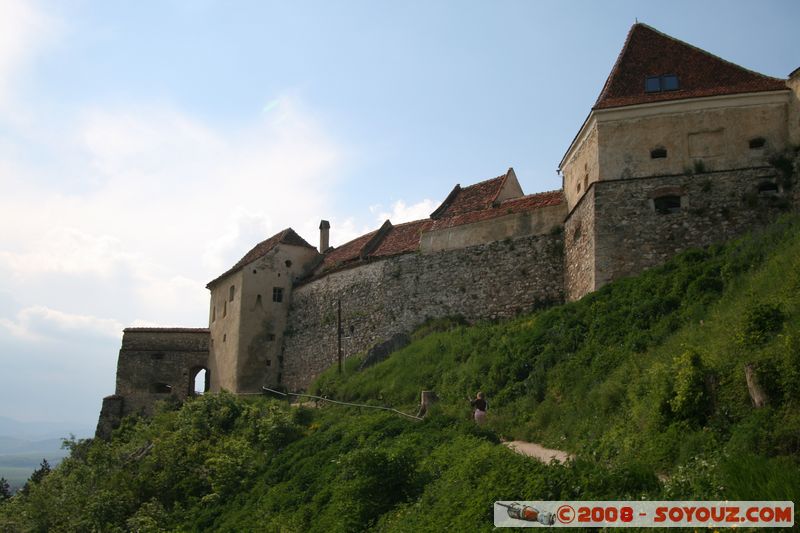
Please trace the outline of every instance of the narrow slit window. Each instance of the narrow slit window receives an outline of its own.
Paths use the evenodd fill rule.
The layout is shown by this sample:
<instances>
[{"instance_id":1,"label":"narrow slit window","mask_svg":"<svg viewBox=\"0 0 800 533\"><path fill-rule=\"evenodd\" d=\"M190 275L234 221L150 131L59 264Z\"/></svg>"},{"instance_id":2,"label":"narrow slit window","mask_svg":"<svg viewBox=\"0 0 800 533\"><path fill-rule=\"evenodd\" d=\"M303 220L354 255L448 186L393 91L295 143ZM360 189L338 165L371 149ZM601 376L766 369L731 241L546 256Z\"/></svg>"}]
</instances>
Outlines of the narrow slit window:
<instances>
[{"instance_id":1,"label":"narrow slit window","mask_svg":"<svg viewBox=\"0 0 800 533\"><path fill-rule=\"evenodd\" d=\"M224 319L227 315L227 301L224 301L223 304L223 313L222 315Z\"/></svg>"},{"instance_id":2,"label":"narrow slit window","mask_svg":"<svg viewBox=\"0 0 800 533\"><path fill-rule=\"evenodd\" d=\"M231 303L234 299L235 293L235 286L232 285L229 290L229 301L231 301Z\"/></svg>"}]
</instances>

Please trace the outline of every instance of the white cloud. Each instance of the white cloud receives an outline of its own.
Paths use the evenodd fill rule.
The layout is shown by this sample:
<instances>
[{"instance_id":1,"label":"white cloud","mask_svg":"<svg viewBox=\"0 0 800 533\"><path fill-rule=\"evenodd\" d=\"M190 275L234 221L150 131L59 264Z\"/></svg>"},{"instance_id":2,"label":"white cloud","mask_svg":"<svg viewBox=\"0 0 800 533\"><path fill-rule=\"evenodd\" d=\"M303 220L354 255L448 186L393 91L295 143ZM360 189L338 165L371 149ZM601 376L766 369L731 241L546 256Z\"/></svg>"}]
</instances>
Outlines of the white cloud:
<instances>
[{"instance_id":1,"label":"white cloud","mask_svg":"<svg viewBox=\"0 0 800 533\"><path fill-rule=\"evenodd\" d=\"M78 336L83 337L103 337L120 338L123 326L116 320L78 314L72 314L37 305L26 308L18 312L14 320L0 319L0 327L15 337L29 341L56 341Z\"/></svg>"},{"instance_id":2,"label":"white cloud","mask_svg":"<svg viewBox=\"0 0 800 533\"><path fill-rule=\"evenodd\" d=\"M38 9L33 2L22 0L0 0L0 113L7 111L11 106L9 100L12 94L11 89L18 82L17 78L21 70L25 68L29 59L39 50L44 42L53 37L56 27L55 22Z\"/></svg>"},{"instance_id":3,"label":"white cloud","mask_svg":"<svg viewBox=\"0 0 800 533\"><path fill-rule=\"evenodd\" d=\"M408 205L402 200L398 200L393 203L389 211L385 210L382 205L375 205L370 207L370 211L376 215L377 221L382 222L388 219L394 224L428 218L438 205L433 200L425 199L413 204Z\"/></svg>"}]
</instances>

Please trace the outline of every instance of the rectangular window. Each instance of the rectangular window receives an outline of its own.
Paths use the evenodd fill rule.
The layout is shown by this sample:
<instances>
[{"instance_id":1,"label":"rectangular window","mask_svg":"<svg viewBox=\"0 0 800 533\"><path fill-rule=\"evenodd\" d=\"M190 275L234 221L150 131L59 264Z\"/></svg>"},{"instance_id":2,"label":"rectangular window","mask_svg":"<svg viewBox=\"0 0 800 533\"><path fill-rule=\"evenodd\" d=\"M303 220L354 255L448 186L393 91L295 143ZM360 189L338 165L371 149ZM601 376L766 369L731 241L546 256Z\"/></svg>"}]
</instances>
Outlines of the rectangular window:
<instances>
[{"instance_id":1,"label":"rectangular window","mask_svg":"<svg viewBox=\"0 0 800 533\"><path fill-rule=\"evenodd\" d=\"M226 317L227 313L227 301L223 301L223 318Z\"/></svg>"},{"instance_id":2,"label":"rectangular window","mask_svg":"<svg viewBox=\"0 0 800 533\"><path fill-rule=\"evenodd\" d=\"M275 335L273 334L267 334L267 341L275 341Z\"/></svg>"},{"instance_id":3,"label":"rectangular window","mask_svg":"<svg viewBox=\"0 0 800 533\"><path fill-rule=\"evenodd\" d=\"M283 298L283 288L279 287L274 287L273 290L273 302L278 302L278 303L282 302Z\"/></svg>"},{"instance_id":4,"label":"rectangular window","mask_svg":"<svg viewBox=\"0 0 800 533\"><path fill-rule=\"evenodd\" d=\"M234 299L235 291L235 286L232 285L229 290L229 301L231 301L231 303Z\"/></svg>"},{"instance_id":5,"label":"rectangular window","mask_svg":"<svg viewBox=\"0 0 800 533\"><path fill-rule=\"evenodd\" d=\"M657 76L646 77L645 88L645 92L659 92L661 89L660 78Z\"/></svg>"}]
</instances>

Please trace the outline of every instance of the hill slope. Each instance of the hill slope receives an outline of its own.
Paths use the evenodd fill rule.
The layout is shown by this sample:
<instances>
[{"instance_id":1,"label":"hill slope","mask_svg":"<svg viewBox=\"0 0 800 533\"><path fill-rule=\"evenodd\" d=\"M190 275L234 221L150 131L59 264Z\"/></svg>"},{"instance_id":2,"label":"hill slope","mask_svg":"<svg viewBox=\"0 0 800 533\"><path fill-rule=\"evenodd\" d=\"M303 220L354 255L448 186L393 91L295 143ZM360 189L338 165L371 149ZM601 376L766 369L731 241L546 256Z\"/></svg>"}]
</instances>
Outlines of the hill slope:
<instances>
[{"instance_id":1,"label":"hill slope","mask_svg":"<svg viewBox=\"0 0 800 533\"><path fill-rule=\"evenodd\" d=\"M502 323L465 326L456 320L431 323L417 332L415 342L374 367L356 373L357 361L349 360L343 377L329 371L313 387L327 396L414 410L421 389L434 389L442 398L424 422L352 408L303 409L264 398L236 398L227 394L197 398L177 411L165 411L150 420L127 419L110 442L71 442L72 456L25 495L0 505L0 530L176 530L355 531L370 528L389 531L491 530L491 503L498 499L799 499L800 491L800 218L789 216L772 227L725 246L687 252L661 268L610 285L580 301ZM538 463L497 445L500 436L534 440L575 453L578 459L563 465ZM491 408L488 427L478 428L469 421L465 395L486 391ZM767 400L763 408L752 406L744 367L749 366Z\"/></svg>"}]
</instances>

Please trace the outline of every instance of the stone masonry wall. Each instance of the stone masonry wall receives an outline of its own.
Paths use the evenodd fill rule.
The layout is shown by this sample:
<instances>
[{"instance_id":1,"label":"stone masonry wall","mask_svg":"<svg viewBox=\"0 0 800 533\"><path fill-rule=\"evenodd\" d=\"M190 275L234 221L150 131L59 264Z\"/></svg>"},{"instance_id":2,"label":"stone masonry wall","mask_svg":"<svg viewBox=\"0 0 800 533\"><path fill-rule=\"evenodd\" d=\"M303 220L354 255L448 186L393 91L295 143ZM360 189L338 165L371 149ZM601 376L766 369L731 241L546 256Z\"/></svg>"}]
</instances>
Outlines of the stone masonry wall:
<instances>
[{"instance_id":1,"label":"stone masonry wall","mask_svg":"<svg viewBox=\"0 0 800 533\"><path fill-rule=\"evenodd\" d=\"M770 167L751 169L599 182L595 184L594 204L595 212L595 290L613 280L637 274L647 268L662 264L677 253L692 247L700 247L730 239L759 226L767 224L782 212L792 208L792 192L785 190L777 171ZM679 213L659 214L654 207L654 198L664 194L681 195L681 207ZM759 193L759 185L767 182L777 183L779 193Z\"/></svg>"},{"instance_id":2,"label":"stone masonry wall","mask_svg":"<svg viewBox=\"0 0 800 533\"><path fill-rule=\"evenodd\" d=\"M333 273L298 287L294 291L284 343L282 383L292 390L302 389L337 360L337 300L342 304L343 354L345 358L361 352L399 332L408 332L429 318L460 315L469 320L505 318L531 309L543 302L561 301L563 297L563 242L560 233L507 240L461 249L425 254L408 254Z\"/></svg>"},{"instance_id":3,"label":"stone masonry wall","mask_svg":"<svg viewBox=\"0 0 800 533\"><path fill-rule=\"evenodd\" d=\"M207 368L209 352L209 331L204 329L185 329L131 328L124 331L117 367L116 395L123 398L122 415L126 416L133 413L150 413L154 403L159 400L170 400L183 401L193 392L195 372L202 368Z\"/></svg>"},{"instance_id":4,"label":"stone masonry wall","mask_svg":"<svg viewBox=\"0 0 800 533\"><path fill-rule=\"evenodd\" d=\"M569 301L576 300L594 289L594 282L595 252L594 248L595 222L594 202L595 184L591 183L589 189L579 202L564 224L564 239L565 245L564 268L565 298Z\"/></svg>"}]
</instances>

